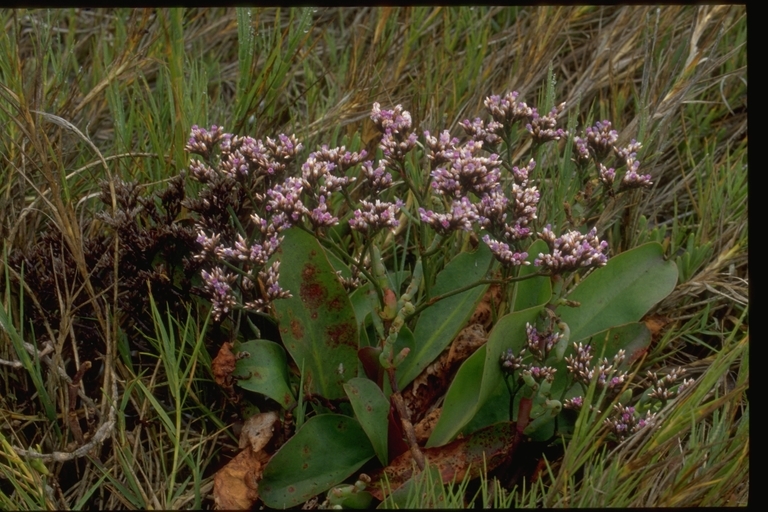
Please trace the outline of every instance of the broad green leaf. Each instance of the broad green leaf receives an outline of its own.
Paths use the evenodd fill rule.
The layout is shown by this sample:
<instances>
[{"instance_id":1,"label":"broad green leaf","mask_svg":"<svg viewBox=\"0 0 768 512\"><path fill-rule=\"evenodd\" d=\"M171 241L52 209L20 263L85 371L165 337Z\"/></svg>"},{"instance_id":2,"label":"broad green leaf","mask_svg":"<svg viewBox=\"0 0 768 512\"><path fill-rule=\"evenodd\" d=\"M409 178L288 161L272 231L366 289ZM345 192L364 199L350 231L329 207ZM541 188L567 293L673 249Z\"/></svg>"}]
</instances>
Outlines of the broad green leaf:
<instances>
[{"instance_id":1,"label":"broad green leaf","mask_svg":"<svg viewBox=\"0 0 768 512\"><path fill-rule=\"evenodd\" d=\"M427 448L443 445L451 441L461 428L471 420L477 411L477 406L479 399L480 387L479 383L482 376L485 359L486 346L482 346L463 362L459 370L455 376L445 396L443 409L436 425L426 445Z\"/></svg>"},{"instance_id":2,"label":"broad green leaf","mask_svg":"<svg viewBox=\"0 0 768 512\"><path fill-rule=\"evenodd\" d=\"M370 314L374 314L373 305L374 304L371 299L371 294L375 295L375 291L373 291L370 283L366 283L352 292L349 297L354 310L357 323L359 328L361 328L365 325L366 317Z\"/></svg>"},{"instance_id":3,"label":"broad green leaf","mask_svg":"<svg viewBox=\"0 0 768 512\"><path fill-rule=\"evenodd\" d=\"M323 414L311 418L278 450L265 467L262 479L259 483L259 494L265 505L271 508L285 508L299 505L346 479L376 454L363 429L354 418L336 414Z\"/></svg>"},{"instance_id":4,"label":"broad green leaf","mask_svg":"<svg viewBox=\"0 0 768 512\"><path fill-rule=\"evenodd\" d=\"M519 311L533 307L547 304L551 298L551 279L547 276L540 276L520 281L516 285L514 304L514 311ZM526 260L532 264L520 267L518 278L533 274L541 270L534 266L533 263L540 253L549 253L546 242L542 240L537 240L527 248L528 256Z\"/></svg>"},{"instance_id":5,"label":"broad green leaf","mask_svg":"<svg viewBox=\"0 0 768 512\"><path fill-rule=\"evenodd\" d=\"M413 331L415 342L414 348L398 370L398 385L401 390L416 377L448 346L471 316L477 304L487 289L487 285L481 285L439 301L422 312ZM432 296L436 297L476 282L484 278L493 257L486 244L481 243L473 253L465 252L458 255L438 274L435 285L431 291Z\"/></svg>"},{"instance_id":6,"label":"broad green leaf","mask_svg":"<svg viewBox=\"0 0 768 512\"><path fill-rule=\"evenodd\" d=\"M560 306L556 312L570 327L572 341L576 342L611 327L638 321L656 304L672 292L677 282L678 271L674 262L664 260L662 246L657 243L648 243L614 257L609 260L606 266L597 269L584 279L566 298L579 302L581 307Z\"/></svg>"},{"instance_id":7,"label":"broad green leaf","mask_svg":"<svg viewBox=\"0 0 768 512\"><path fill-rule=\"evenodd\" d=\"M593 353L595 357L604 357L610 359L617 354L619 350L624 349L626 353L626 359L619 368L626 369L644 353L650 344L651 338L650 332L644 323L640 322L635 322L614 327L605 331L600 332L590 337L589 343L593 348Z\"/></svg>"},{"instance_id":8,"label":"broad green leaf","mask_svg":"<svg viewBox=\"0 0 768 512\"><path fill-rule=\"evenodd\" d=\"M344 387L357 418L371 443L381 463L386 466L388 459L388 446L387 448L389 401L380 388L372 381L366 378L354 378L347 382Z\"/></svg>"},{"instance_id":9,"label":"broad green leaf","mask_svg":"<svg viewBox=\"0 0 768 512\"><path fill-rule=\"evenodd\" d=\"M266 340L252 340L244 343L235 342L234 352L242 357L236 361L236 368L232 375L237 379L237 384L244 389L262 394L276 401L285 408L290 407L295 401L288 383L289 378L286 354L284 350L279 344ZM245 353L249 354L245 358L241 355Z\"/></svg>"},{"instance_id":10,"label":"broad green leaf","mask_svg":"<svg viewBox=\"0 0 768 512\"><path fill-rule=\"evenodd\" d=\"M509 391L503 380L499 380L496 387L474 416L463 428L460 432L465 436L469 435L476 431L498 422L511 421L510 410L510 396Z\"/></svg>"},{"instance_id":11,"label":"broad green leaf","mask_svg":"<svg viewBox=\"0 0 768 512\"><path fill-rule=\"evenodd\" d=\"M346 380L357 376L358 327L356 317L346 292L339 281L322 248L313 236L296 228L284 231L284 238L277 255L281 262L280 273L280 285L292 293L292 298L274 301L283 343L297 365L304 368L304 378L311 392L330 399L345 397L342 385Z\"/></svg>"},{"instance_id":12,"label":"broad green leaf","mask_svg":"<svg viewBox=\"0 0 768 512\"><path fill-rule=\"evenodd\" d=\"M526 344L525 323L535 323L537 316L542 310L542 306L504 315L492 329L487 343L462 363L446 395L442 413L427 443L428 447L442 445L450 441L477 413L495 392L503 377L499 360L501 354L511 347L516 354Z\"/></svg>"}]
</instances>

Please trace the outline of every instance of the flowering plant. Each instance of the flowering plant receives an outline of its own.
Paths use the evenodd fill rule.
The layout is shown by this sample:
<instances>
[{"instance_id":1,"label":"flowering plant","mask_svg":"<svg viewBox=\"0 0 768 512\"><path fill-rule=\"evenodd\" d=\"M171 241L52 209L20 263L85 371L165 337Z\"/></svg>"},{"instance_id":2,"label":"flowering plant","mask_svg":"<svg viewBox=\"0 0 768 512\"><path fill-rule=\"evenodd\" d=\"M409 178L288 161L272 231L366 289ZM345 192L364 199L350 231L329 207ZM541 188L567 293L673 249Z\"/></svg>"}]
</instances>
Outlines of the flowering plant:
<instances>
[{"instance_id":1,"label":"flowering plant","mask_svg":"<svg viewBox=\"0 0 768 512\"><path fill-rule=\"evenodd\" d=\"M197 216L199 251L194 258L206 267L201 274L215 322L233 322L233 337L244 319L261 339L253 317L276 321L281 339L234 342L238 362L231 375L241 388L263 394L281 405L286 423L295 416L299 429L266 465L259 492L267 505L295 505L347 478L375 455L384 467L409 456L423 469L426 451L433 458L460 433L469 438L502 421L512 431L511 442L501 435L490 449L510 458L525 435L545 439L567 431L569 421L563 410L581 408L586 387L600 385L606 400L628 391L627 368L647 347L651 337L639 319L674 288L678 268L663 259L661 245L647 244L608 260L608 243L598 238L598 230L573 221L568 230L541 223L541 189L547 182L540 171L545 147L564 143L571 134L556 125L566 106L562 103L543 115L510 93L485 99L489 118L462 121L463 137L414 131L412 116L399 105L388 111L375 102L370 117L381 134L376 154L322 146L299 163L303 147L293 135L263 141L226 133L221 127L193 128L186 150L195 155L188 172L203 185L198 196L186 204ZM583 199L593 207L603 198L652 185L651 176L638 174L640 142L617 148L618 134L606 120L572 138L574 186L588 182L592 167L604 194ZM626 397L606 423L618 437L652 422L652 411L640 417ZM331 463L320 450L309 450L312 439L337 447ZM569 275L593 271L573 288ZM521 160L518 150L530 139L530 154ZM442 392L446 394L442 409L432 407ZM309 403L316 414L307 420Z\"/></svg>"}]
</instances>

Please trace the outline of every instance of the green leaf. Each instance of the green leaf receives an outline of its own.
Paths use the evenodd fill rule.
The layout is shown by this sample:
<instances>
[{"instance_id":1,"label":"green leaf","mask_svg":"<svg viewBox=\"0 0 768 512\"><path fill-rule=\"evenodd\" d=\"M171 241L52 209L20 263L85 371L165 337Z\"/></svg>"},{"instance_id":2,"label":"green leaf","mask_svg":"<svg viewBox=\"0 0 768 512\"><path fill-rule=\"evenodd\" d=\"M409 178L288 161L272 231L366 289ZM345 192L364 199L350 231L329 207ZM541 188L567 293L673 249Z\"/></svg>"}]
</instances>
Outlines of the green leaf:
<instances>
[{"instance_id":1,"label":"green leaf","mask_svg":"<svg viewBox=\"0 0 768 512\"><path fill-rule=\"evenodd\" d=\"M371 380L364 378L354 378L347 382L344 387L356 416L372 445L382 465L386 466L388 461L388 445L387 447L389 402L380 388Z\"/></svg>"},{"instance_id":2,"label":"green leaf","mask_svg":"<svg viewBox=\"0 0 768 512\"><path fill-rule=\"evenodd\" d=\"M234 349L235 354L248 353L247 357L242 357L236 361L236 368L232 375L237 379L237 385L247 390L260 393L276 401L285 408L291 407L295 401L288 384L289 380L287 361L284 349L276 343L266 340L253 340L243 343L235 342Z\"/></svg>"},{"instance_id":3,"label":"green leaf","mask_svg":"<svg viewBox=\"0 0 768 512\"><path fill-rule=\"evenodd\" d=\"M312 418L306 422L304 426L278 450L265 467L259 489L260 496L266 506L272 508L284 508L296 506L325 491L349 477L376 454L363 429L357 421L351 417L335 414L323 414Z\"/></svg>"},{"instance_id":4,"label":"green leaf","mask_svg":"<svg viewBox=\"0 0 768 512\"><path fill-rule=\"evenodd\" d=\"M651 337L650 332L644 323L640 322L634 322L628 324L617 326L602 332L597 333L590 338L590 343L593 348L593 354L597 357L604 357L610 360L622 349L626 351L626 359L619 368L625 370L645 352L650 345Z\"/></svg>"},{"instance_id":5,"label":"green leaf","mask_svg":"<svg viewBox=\"0 0 768 512\"><path fill-rule=\"evenodd\" d=\"M551 280L549 276L540 276L521 281L516 284L514 307L513 311L519 311L533 307L547 304L551 298L552 291L551 286ZM518 277L522 277L533 274L541 270L534 266L533 263L540 253L548 253L548 245L542 240L538 240L527 248L528 256L526 260L532 264L520 267Z\"/></svg>"},{"instance_id":6,"label":"green leaf","mask_svg":"<svg viewBox=\"0 0 768 512\"><path fill-rule=\"evenodd\" d=\"M448 346L471 316L477 304L487 289L487 285L481 285L439 301L422 312L413 331L416 344L413 350L398 369L398 385L401 390L416 377ZM435 285L431 291L433 298L471 284L484 278L493 257L489 248L483 242L474 253L465 252L458 255L438 274Z\"/></svg>"},{"instance_id":7,"label":"green leaf","mask_svg":"<svg viewBox=\"0 0 768 512\"><path fill-rule=\"evenodd\" d=\"M463 362L452 382L446 394L442 411L438 421L426 445L427 448L443 445L451 441L458 431L472 419L476 412L479 399L480 389L479 383L482 375L485 362L485 345L477 350Z\"/></svg>"},{"instance_id":8,"label":"green leaf","mask_svg":"<svg viewBox=\"0 0 768 512\"><path fill-rule=\"evenodd\" d=\"M502 380L499 380L496 387L482 406L478 407L478 410L472 419L463 428L460 432L466 436L472 433L495 423L511 420L510 413L510 396L508 388Z\"/></svg>"},{"instance_id":9,"label":"green leaf","mask_svg":"<svg viewBox=\"0 0 768 512\"><path fill-rule=\"evenodd\" d=\"M577 342L608 328L640 320L652 307L672 292L677 282L678 271L674 262L664 260L662 246L657 243L649 243L609 259L607 265L596 270L584 279L566 298L579 302L581 307L558 306L557 313L561 319L569 325L571 334L570 341Z\"/></svg>"},{"instance_id":10,"label":"green leaf","mask_svg":"<svg viewBox=\"0 0 768 512\"><path fill-rule=\"evenodd\" d=\"M330 399L337 399L345 396L342 385L347 380L357 376L358 364L357 354L359 337L356 317L348 296L328 260L323 249L313 236L294 227L283 233L285 237L276 256L281 260L280 285L294 294L292 298L274 301L283 343L298 367L304 366L305 378L311 392Z\"/></svg>"},{"instance_id":11,"label":"green leaf","mask_svg":"<svg viewBox=\"0 0 768 512\"><path fill-rule=\"evenodd\" d=\"M516 354L527 342L525 327L526 323L534 323L543 306L539 306L503 316L492 329L487 343L462 363L446 395L442 413L427 443L427 447L440 446L450 441L477 413L495 392L503 377L499 361L501 354L511 347Z\"/></svg>"}]
</instances>

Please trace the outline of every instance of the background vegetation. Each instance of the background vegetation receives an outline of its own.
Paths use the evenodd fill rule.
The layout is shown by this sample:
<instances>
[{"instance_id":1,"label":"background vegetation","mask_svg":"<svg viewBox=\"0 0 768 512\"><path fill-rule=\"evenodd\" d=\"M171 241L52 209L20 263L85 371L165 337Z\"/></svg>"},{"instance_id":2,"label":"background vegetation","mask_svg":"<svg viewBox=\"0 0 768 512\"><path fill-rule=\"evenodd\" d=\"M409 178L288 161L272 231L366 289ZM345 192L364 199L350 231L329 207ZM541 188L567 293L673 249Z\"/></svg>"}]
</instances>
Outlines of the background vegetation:
<instances>
[{"instance_id":1,"label":"background vegetation","mask_svg":"<svg viewBox=\"0 0 768 512\"><path fill-rule=\"evenodd\" d=\"M456 129L459 121L481 115L484 97L517 89L525 101L542 107L549 86L575 126L609 118L624 137L643 141L643 171L653 174L654 189L607 207L597 222L614 255L648 240L660 241L681 272L677 288L646 321L656 336L642 367L658 370L682 365L697 383L663 410L663 426L610 450L594 450L593 432L578 432L565 453L546 461L524 487L503 491L495 479L481 495L489 503L529 506L653 506L746 504L749 488L748 342L746 12L744 6L638 7L270 9L70 10L0 10L4 38L0 38L0 229L4 243L0 275L3 293L0 324L0 508L211 508L212 475L238 450L233 423L241 418L212 379L210 362L219 344L206 338L206 307L176 318L155 311L144 340L128 332L120 306L126 289L113 286L104 297L91 283L86 241L104 230L99 180L131 179L154 191L188 165L184 147L192 125L222 124L228 131L262 137L294 132L310 152L321 144L374 145L375 129L367 118L374 100L389 108L399 103L412 113L417 130ZM57 322L45 326L48 348L30 324L22 277L9 262L15 251L29 250L43 235L69 248L75 273L53 284ZM103 444L80 454L66 426L69 413L84 417ZM83 349L73 332L86 319L102 344ZM92 356L94 368L77 382L75 363L83 350ZM559 210L564 199L542 187L542 209ZM120 351L144 353L140 366L130 368ZM84 407L74 410L70 388L73 377ZM453 488L441 503L463 503ZM102 269L119 283L121 268ZM546 81L550 68L557 82Z\"/></svg>"}]
</instances>

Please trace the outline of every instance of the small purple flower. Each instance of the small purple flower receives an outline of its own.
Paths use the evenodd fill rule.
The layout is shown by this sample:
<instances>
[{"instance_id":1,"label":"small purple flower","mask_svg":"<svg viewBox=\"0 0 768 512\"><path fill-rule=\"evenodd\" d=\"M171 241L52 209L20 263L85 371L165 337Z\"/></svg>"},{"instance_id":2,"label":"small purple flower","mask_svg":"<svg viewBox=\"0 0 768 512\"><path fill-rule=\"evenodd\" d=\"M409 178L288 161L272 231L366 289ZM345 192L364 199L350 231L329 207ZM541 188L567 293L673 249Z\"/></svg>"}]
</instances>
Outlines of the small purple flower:
<instances>
[{"instance_id":1,"label":"small purple flower","mask_svg":"<svg viewBox=\"0 0 768 512\"><path fill-rule=\"evenodd\" d=\"M483 227L490 227L503 226L507 216L506 209L509 201L505 194L500 189L496 189L482 196L480 202L475 205L479 216L478 223Z\"/></svg>"},{"instance_id":2,"label":"small purple flower","mask_svg":"<svg viewBox=\"0 0 768 512\"><path fill-rule=\"evenodd\" d=\"M520 222L517 222L511 225L509 224L504 224L504 229L503 238L509 242L513 242L524 239L530 236L532 229L522 226Z\"/></svg>"},{"instance_id":3,"label":"small purple flower","mask_svg":"<svg viewBox=\"0 0 768 512\"><path fill-rule=\"evenodd\" d=\"M335 164L327 160L319 160L315 158L315 153L311 153L303 165L301 166L302 174L302 179L306 181L311 186L318 184L319 180L327 175L336 167Z\"/></svg>"},{"instance_id":4,"label":"small purple flower","mask_svg":"<svg viewBox=\"0 0 768 512\"><path fill-rule=\"evenodd\" d=\"M501 360L502 370L507 373L511 374L518 369L522 368L527 370L528 366L523 363L523 357L525 353L525 348L521 349L516 357L510 347L501 356Z\"/></svg>"},{"instance_id":5,"label":"small purple flower","mask_svg":"<svg viewBox=\"0 0 768 512\"><path fill-rule=\"evenodd\" d=\"M191 160L188 168L192 177L201 182L202 183L206 183L214 179L216 175L216 171L209 166L201 160L194 159Z\"/></svg>"},{"instance_id":6,"label":"small purple flower","mask_svg":"<svg viewBox=\"0 0 768 512\"><path fill-rule=\"evenodd\" d=\"M600 180L610 189L614 182L616 171L612 168L606 168L601 161L598 165L599 169L598 175Z\"/></svg>"},{"instance_id":7,"label":"small purple flower","mask_svg":"<svg viewBox=\"0 0 768 512\"><path fill-rule=\"evenodd\" d=\"M499 186L501 161L496 154L492 154L488 157L482 157L473 155L482 147L482 142L469 141L465 148L454 150L451 156L450 167L439 167L430 173L434 180L431 185L437 193L455 198L459 198L471 192L479 197L490 192Z\"/></svg>"},{"instance_id":8,"label":"small purple flower","mask_svg":"<svg viewBox=\"0 0 768 512\"><path fill-rule=\"evenodd\" d=\"M497 134L502 131L503 126L500 122L492 121L487 124L480 118L475 118L473 121L465 120L459 123L469 136L476 141L483 142L490 145L497 144L502 138Z\"/></svg>"},{"instance_id":9,"label":"small purple flower","mask_svg":"<svg viewBox=\"0 0 768 512\"><path fill-rule=\"evenodd\" d=\"M562 336L562 334L551 331L547 333L539 333L536 327L526 322L526 331L528 347L532 354L541 360L545 360L553 347Z\"/></svg>"},{"instance_id":10,"label":"small purple flower","mask_svg":"<svg viewBox=\"0 0 768 512\"><path fill-rule=\"evenodd\" d=\"M618 139L618 132L612 128L611 122L607 120L595 122L595 126L586 128L586 140L587 144L593 151L598 161L603 160L608 154L615 143Z\"/></svg>"},{"instance_id":11,"label":"small purple flower","mask_svg":"<svg viewBox=\"0 0 768 512\"><path fill-rule=\"evenodd\" d=\"M496 122L507 125L511 125L517 121L530 122L533 118L535 110L528 106L523 102L515 103L519 94L516 90L508 93L503 97L495 95L486 98L484 104Z\"/></svg>"},{"instance_id":12,"label":"small purple flower","mask_svg":"<svg viewBox=\"0 0 768 512\"><path fill-rule=\"evenodd\" d=\"M566 356L565 359L568 371L579 381L588 386L594 374L594 371L591 365L592 356L591 351L591 345L584 346L580 341L577 345L574 341L573 345L575 352L575 356Z\"/></svg>"},{"instance_id":13,"label":"small purple flower","mask_svg":"<svg viewBox=\"0 0 768 512\"><path fill-rule=\"evenodd\" d=\"M574 141L573 150L575 154L576 158L576 162L580 164L584 164L588 163L591 157L587 140L577 136L578 137L574 137Z\"/></svg>"},{"instance_id":14,"label":"small purple flower","mask_svg":"<svg viewBox=\"0 0 768 512\"><path fill-rule=\"evenodd\" d=\"M565 103L562 103L554 108L545 116L540 116L535 108L531 121L526 126L527 131L533 136L535 142L540 144L548 141L557 140L567 135L566 131L562 129L556 129L557 117L565 109Z\"/></svg>"},{"instance_id":15,"label":"small purple flower","mask_svg":"<svg viewBox=\"0 0 768 512\"><path fill-rule=\"evenodd\" d=\"M201 261L205 259L206 253L210 254L214 254L220 242L220 234L215 234L209 237L200 229L198 229L197 243L202 246L202 252L193 256L193 259L197 261Z\"/></svg>"},{"instance_id":16,"label":"small purple flower","mask_svg":"<svg viewBox=\"0 0 768 512\"><path fill-rule=\"evenodd\" d=\"M482 239L489 247L497 260L507 267L512 266L528 265L531 263L526 260L528 254L525 252L514 252L510 250L508 244L491 239L489 235L485 235Z\"/></svg>"},{"instance_id":17,"label":"small purple flower","mask_svg":"<svg viewBox=\"0 0 768 512\"><path fill-rule=\"evenodd\" d=\"M620 160L625 160L629 157L634 153L636 154L642 147L642 143L639 142L634 139L633 138L626 147L622 148L613 148L615 153Z\"/></svg>"},{"instance_id":18,"label":"small purple flower","mask_svg":"<svg viewBox=\"0 0 768 512\"><path fill-rule=\"evenodd\" d=\"M451 211L443 214L419 208L418 212L422 221L428 224L438 233L442 235L448 235L457 230L471 231L472 227L472 223L479 219L475 207L466 196L458 200L454 200L451 206Z\"/></svg>"},{"instance_id":19,"label":"small purple flower","mask_svg":"<svg viewBox=\"0 0 768 512\"><path fill-rule=\"evenodd\" d=\"M556 369L552 367L544 366L539 367L537 366L531 366L531 367L523 371L523 373L529 373L532 377L538 381L541 381L545 379L551 382L554 380L554 374L556 373Z\"/></svg>"},{"instance_id":20,"label":"small purple flower","mask_svg":"<svg viewBox=\"0 0 768 512\"><path fill-rule=\"evenodd\" d=\"M349 224L352 229L365 233L373 233L384 228L395 229L399 226L399 222L396 217L398 209L402 208L403 202L397 198L395 203L382 202L377 199L374 204L364 200L361 201L361 208L354 211L352 220L350 219Z\"/></svg>"},{"instance_id":21,"label":"small purple flower","mask_svg":"<svg viewBox=\"0 0 768 512\"><path fill-rule=\"evenodd\" d=\"M595 227L584 236L577 231L571 231L559 237L555 237L548 224L539 235L549 246L550 254L540 253L534 264L549 270L553 273L557 273L595 266L604 266L607 262L606 250L608 246L607 242L598 240Z\"/></svg>"},{"instance_id":22,"label":"small purple flower","mask_svg":"<svg viewBox=\"0 0 768 512\"><path fill-rule=\"evenodd\" d=\"M265 145L271 154L273 158L282 164L284 164L293 160L303 148L303 146L296 138L294 134L287 136L284 134L279 134L277 141L267 137Z\"/></svg>"},{"instance_id":23,"label":"small purple flower","mask_svg":"<svg viewBox=\"0 0 768 512\"><path fill-rule=\"evenodd\" d=\"M535 168L536 164L535 160L531 158L529 162L525 167L520 167L514 166L512 169L513 176L515 181L518 185L525 186L528 180L530 172Z\"/></svg>"},{"instance_id":24,"label":"small purple flower","mask_svg":"<svg viewBox=\"0 0 768 512\"><path fill-rule=\"evenodd\" d=\"M429 131L424 131L424 135L427 147L431 150L427 157L432 163L433 168L451 160L453 154L453 150L459 145L459 139L455 137L451 138L450 134L446 129L437 137L431 136Z\"/></svg>"},{"instance_id":25,"label":"small purple flower","mask_svg":"<svg viewBox=\"0 0 768 512\"><path fill-rule=\"evenodd\" d=\"M236 301L232 291L231 285L236 279L235 275L229 274L216 267L210 274L203 269L201 272L207 291L210 293L214 320L218 321L222 315L227 313L236 305Z\"/></svg>"},{"instance_id":26,"label":"small purple flower","mask_svg":"<svg viewBox=\"0 0 768 512\"><path fill-rule=\"evenodd\" d=\"M407 153L415 147L417 140L416 134L412 132L405 138L391 128L387 128L384 133L379 145L385 157L397 161L402 161Z\"/></svg>"},{"instance_id":27,"label":"small purple flower","mask_svg":"<svg viewBox=\"0 0 768 512\"><path fill-rule=\"evenodd\" d=\"M274 261L267 271L260 271L258 275L261 282L265 297L256 299L245 304L245 308L250 310L266 312L273 301L280 299L291 298L292 296L290 292L283 289L279 286L279 271L280 261Z\"/></svg>"},{"instance_id":28,"label":"small purple flower","mask_svg":"<svg viewBox=\"0 0 768 512\"><path fill-rule=\"evenodd\" d=\"M266 209L274 214L281 213L285 214L283 221L283 226L285 222L296 224L307 211L300 198L305 186L304 180L298 178L288 177L282 185L277 185L266 191L270 199L268 202Z\"/></svg>"},{"instance_id":29,"label":"small purple flower","mask_svg":"<svg viewBox=\"0 0 768 512\"><path fill-rule=\"evenodd\" d=\"M583 405L583 396L577 396L572 398L566 399L563 403L563 408L579 411Z\"/></svg>"},{"instance_id":30,"label":"small purple flower","mask_svg":"<svg viewBox=\"0 0 768 512\"><path fill-rule=\"evenodd\" d=\"M622 179L620 186L620 190L624 190L636 188L647 188L653 185L650 174L641 175L636 172L637 165L633 165L633 168L631 168L627 171ZM640 165L637 161L632 163Z\"/></svg>"},{"instance_id":31,"label":"small purple flower","mask_svg":"<svg viewBox=\"0 0 768 512\"><path fill-rule=\"evenodd\" d=\"M379 146L385 156L389 159L402 162L405 156L415 145L417 141L417 137L415 133L407 133L411 130L412 122L410 112L403 110L402 105L398 105L392 110L382 110L379 103L374 103L370 118L378 127L383 134Z\"/></svg>"},{"instance_id":32,"label":"small purple flower","mask_svg":"<svg viewBox=\"0 0 768 512\"><path fill-rule=\"evenodd\" d=\"M321 195L319 198L319 203L318 207L312 210L309 216L309 220L315 228L326 227L332 226L338 224L338 218L333 216L327 211L326 200L325 196Z\"/></svg>"},{"instance_id":33,"label":"small purple flower","mask_svg":"<svg viewBox=\"0 0 768 512\"><path fill-rule=\"evenodd\" d=\"M692 379L686 379L678 386L677 390L671 389L674 384L685 372L685 368L677 368L672 370L664 376L660 377L655 373L649 371L647 375L652 382L649 397L664 401L669 400L677 396L683 390L692 384Z\"/></svg>"},{"instance_id":34,"label":"small purple flower","mask_svg":"<svg viewBox=\"0 0 768 512\"><path fill-rule=\"evenodd\" d=\"M513 211L516 222L519 226L524 227L537 218L537 206L540 199L540 194L535 186L527 186L514 183L511 191L513 207Z\"/></svg>"},{"instance_id":35,"label":"small purple flower","mask_svg":"<svg viewBox=\"0 0 768 512\"><path fill-rule=\"evenodd\" d=\"M403 133L411 129L412 120L409 112L404 110L401 105L397 105L393 110L381 110L379 102L374 102L370 118L378 126L383 133L390 128L393 133Z\"/></svg>"},{"instance_id":36,"label":"small purple flower","mask_svg":"<svg viewBox=\"0 0 768 512\"><path fill-rule=\"evenodd\" d=\"M367 186L371 189L374 194L378 193L388 188L392 185L392 175L386 171L384 164L380 161L378 166L374 169L371 161L365 161L361 167L363 176L365 177Z\"/></svg>"},{"instance_id":37,"label":"small purple flower","mask_svg":"<svg viewBox=\"0 0 768 512\"><path fill-rule=\"evenodd\" d=\"M644 418L636 416L636 412L634 407L615 404L612 416L606 419L605 423L614 434L621 440L625 438L630 434L635 433L644 428L655 425L655 415L648 411Z\"/></svg>"},{"instance_id":38,"label":"small purple flower","mask_svg":"<svg viewBox=\"0 0 768 512\"><path fill-rule=\"evenodd\" d=\"M216 145L221 139L223 132L223 128L215 125L213 125L209 131L197 125L193 125L191 129L190 137L185 148L187 152L198 154L206 158L210 157L213 150Z\"/></svg>"},{"instance_id":39,"label":"small purple flower","mask_svg":"<svg viewBox=\"0 0 768 512\"><path fill-rule=\"evenodd\" d=\"M236 179L240 177L249 175L249 166L247 160L238 149L234 152L223 156L218 168L225 174L231 178Z\"/></svg>"},{"instance_id":40,"label":"small purple flower","mask_svg":"<svg viewBox=\"0 0 768 512\"><path fill-rule=\"evenodd\" d=\"M350 168L363 161L367 157L367 153L364 149L359 152L361 153L347 151L345 146L329 149L327 145L323 145L320 150L316 151L311 155L316 159L333 163L337 169L339 173L344 173Z\"/></svg>"}]
</instances>

